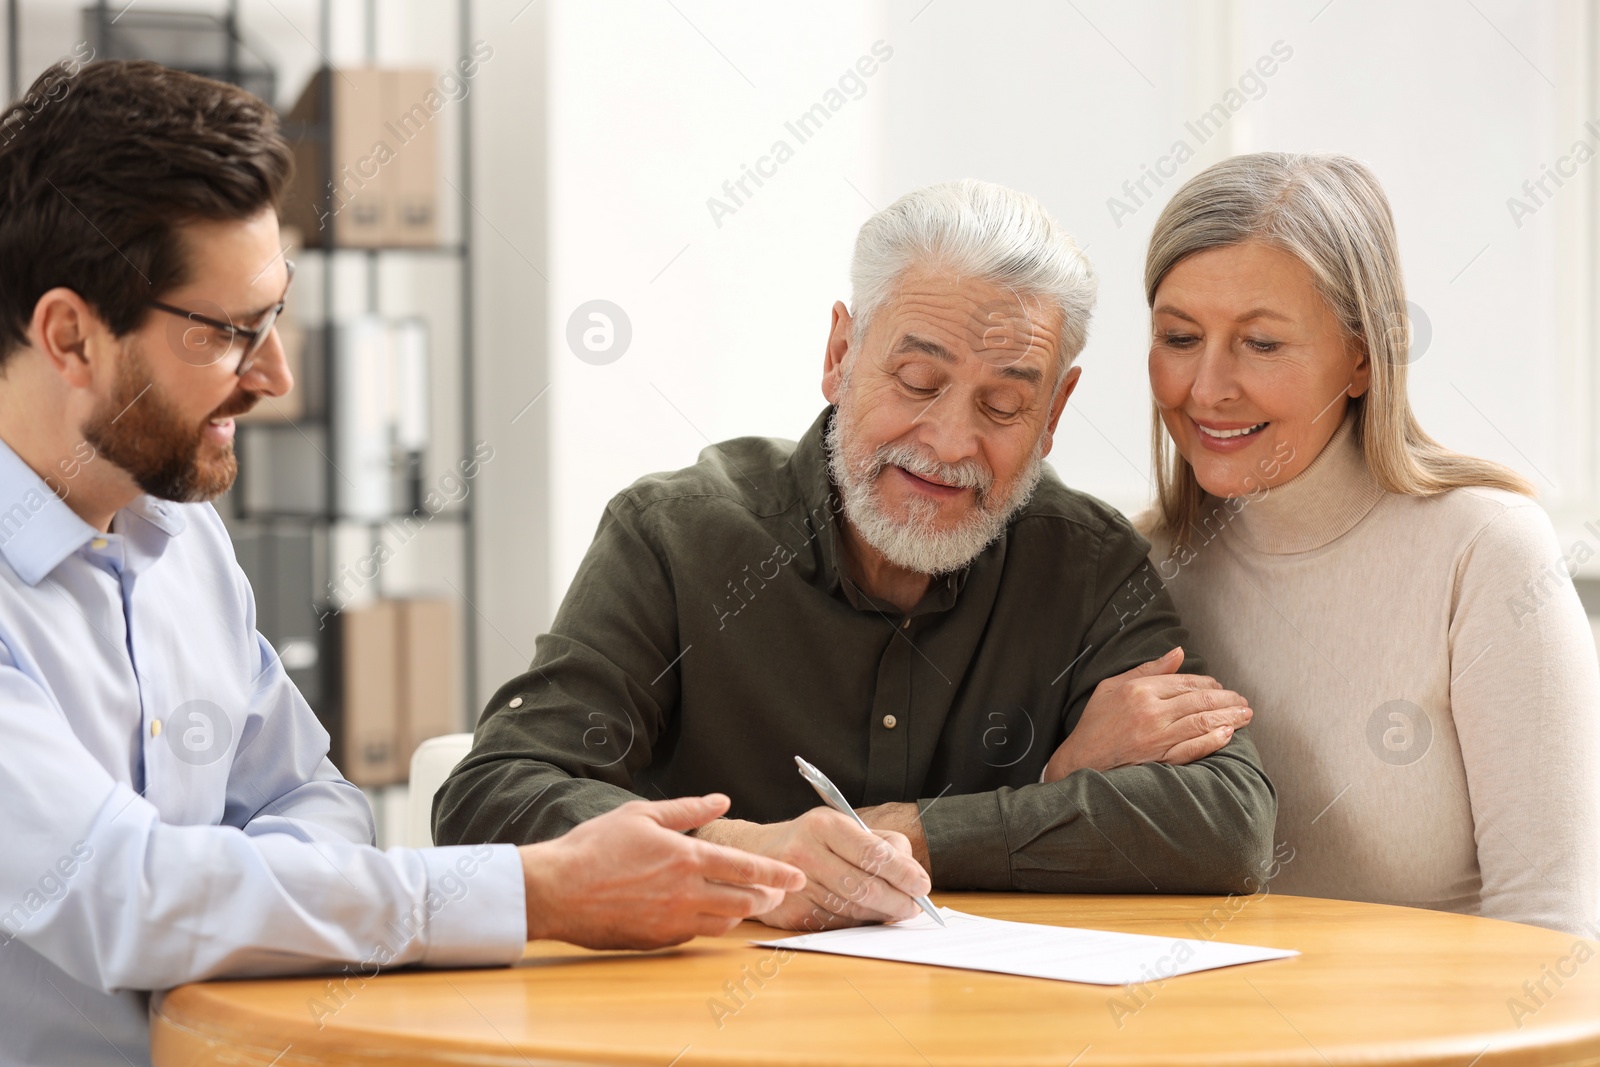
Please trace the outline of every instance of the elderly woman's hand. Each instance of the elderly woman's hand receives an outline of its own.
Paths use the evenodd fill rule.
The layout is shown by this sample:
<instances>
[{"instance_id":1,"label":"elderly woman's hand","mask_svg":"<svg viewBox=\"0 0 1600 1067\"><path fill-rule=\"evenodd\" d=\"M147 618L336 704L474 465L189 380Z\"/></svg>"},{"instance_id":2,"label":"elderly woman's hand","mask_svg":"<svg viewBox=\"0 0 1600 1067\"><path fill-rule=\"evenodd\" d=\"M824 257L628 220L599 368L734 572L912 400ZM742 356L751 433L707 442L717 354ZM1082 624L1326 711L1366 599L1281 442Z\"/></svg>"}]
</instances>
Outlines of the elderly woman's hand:
<instances>
[{"instance_id":1,"label":"elderly woman's hand","mask_svg":"<svg viewBox=\"0 0 1600 1067\"><path fill-rule=\"evenodd\" d=\"M1117 767L1154 762L1185 764L1209 755L1227 744L1235 730L1247 724L1253 715L1246 699L1207 676L1176 673L1183 663L1182 648L1175 648L1162 657L1100 681L1088 702L1080 720L1046 765L1043 781L1052 782L1082 768L1108 771Z\"/></svg>"}]
</instances>

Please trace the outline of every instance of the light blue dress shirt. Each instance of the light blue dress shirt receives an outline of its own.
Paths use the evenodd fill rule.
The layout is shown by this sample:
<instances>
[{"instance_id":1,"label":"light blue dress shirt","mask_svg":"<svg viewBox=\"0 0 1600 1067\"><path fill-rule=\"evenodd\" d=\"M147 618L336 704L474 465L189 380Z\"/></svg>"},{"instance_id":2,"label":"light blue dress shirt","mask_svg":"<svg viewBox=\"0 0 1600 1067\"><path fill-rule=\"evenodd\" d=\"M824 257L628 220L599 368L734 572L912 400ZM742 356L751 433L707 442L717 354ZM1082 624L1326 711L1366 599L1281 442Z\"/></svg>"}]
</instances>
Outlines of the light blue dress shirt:
<instances>
[{"instance_id":1,"label":"light blue dress shirt","mask_svg":"<svg viewBox=\"0 0 1600 1067\"><path fill-rule=\"evenodd\" d=\"M524 949L525 915L520 859L511 845L379 851L366 799L328 761L328 736L256 628L253 598L220 518L208 504L178 505L144 496L117 514L107 535L80 519L10 447L0 444L0 1064L148 1064L148 992L203 978L347 970L359 980L394 965L464 966L512 963ZM336 999L306 1009L319 1019L339 1009Z\"/></svg>"}]
</instances>

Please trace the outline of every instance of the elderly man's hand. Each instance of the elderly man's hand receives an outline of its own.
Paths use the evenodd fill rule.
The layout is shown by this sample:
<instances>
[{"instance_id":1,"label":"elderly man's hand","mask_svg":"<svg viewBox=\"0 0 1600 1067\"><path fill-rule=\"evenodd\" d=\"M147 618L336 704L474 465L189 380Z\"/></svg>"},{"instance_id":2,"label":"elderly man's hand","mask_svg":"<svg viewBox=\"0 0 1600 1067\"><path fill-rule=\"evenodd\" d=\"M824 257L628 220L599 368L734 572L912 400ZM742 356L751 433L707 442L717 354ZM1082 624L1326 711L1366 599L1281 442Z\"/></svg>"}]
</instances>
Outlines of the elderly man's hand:
<instances>
[{"instance_id":1,"label":"elderly man's hand","mask_svg":"<svg viewBox=\"0 0 1600 1067\"><path fill-rule=\"evenodd\" d=\"M1079 769L1110 770L1118 767L1155 762L1184 765L1209 755L1226 745L1234 732L1251 721L1253 713L1244 697L1223 687L1211 676L1176 674L1183 661L1182 648L1176 648L1160 658L1101 681L1090 698L1078 725L1056 750L1046 767L1043 781L1054 782Z\"/></svg>"},{"instance_id":2,"label":"elderly man's hand","mask_svg":"<svg viewBox=\"0 0 1600 1067\"><path fill-rule=\"evenodd\" d=\"M785 862L805 872L806 885L788 894L779 906L754 917L773 927L812 931L910 918L921 911L912 897L928 893L932 886L928 875L912 856L910 843L904 834L889 830L865 831L846 815L818 806L791 820L769 825L726 819L702 828L696 836Z\"/></svg>"}]
</instances>

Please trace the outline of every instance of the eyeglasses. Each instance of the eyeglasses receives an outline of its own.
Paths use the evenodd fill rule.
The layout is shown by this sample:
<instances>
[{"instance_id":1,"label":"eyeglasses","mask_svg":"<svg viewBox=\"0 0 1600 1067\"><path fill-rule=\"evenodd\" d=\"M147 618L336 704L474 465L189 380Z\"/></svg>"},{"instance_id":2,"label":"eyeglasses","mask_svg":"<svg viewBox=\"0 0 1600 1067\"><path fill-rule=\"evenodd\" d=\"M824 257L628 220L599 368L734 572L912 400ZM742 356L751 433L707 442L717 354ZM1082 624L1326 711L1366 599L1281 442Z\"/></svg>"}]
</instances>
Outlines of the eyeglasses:
<instances>
[{"instance_id":1,"label":"eyeglasses","mask_svg":"<svg viewBox=\"0 0 1600 1067\"><path fill-rule=\"evenodd\" d=\"M248 328L155 300L146 300L146 305L186 320L190 325L179 330L175 325L170 337L174 351L187 363L200 367L210 366L228 359L236 350L240 352L234 373L240 377L250 369L255 355L273 331L277 319L284 310L288 291L294 276L295 264L285 259L288 277L283 295L277 303L266 312L254 327ZM215 334L221 334L220 344Z\"/></svg>"}]
</instances>

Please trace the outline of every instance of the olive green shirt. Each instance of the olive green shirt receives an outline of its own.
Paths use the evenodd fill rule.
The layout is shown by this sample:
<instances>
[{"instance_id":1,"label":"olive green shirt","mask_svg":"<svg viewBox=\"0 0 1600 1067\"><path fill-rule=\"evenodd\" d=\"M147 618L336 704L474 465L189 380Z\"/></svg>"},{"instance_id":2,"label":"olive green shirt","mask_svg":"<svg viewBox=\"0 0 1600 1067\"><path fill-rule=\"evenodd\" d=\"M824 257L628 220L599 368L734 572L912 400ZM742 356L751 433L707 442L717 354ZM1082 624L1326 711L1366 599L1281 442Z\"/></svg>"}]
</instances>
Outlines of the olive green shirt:
<instances>
[{"instance_id":1,"label":"olive green shirt","mask_svg":"<svg viewBox=\"0 0 1600 1067\"><path fill-rule=\"evenodd\" d=\"M471 751L434 798L435 838L441 843L545 841L628 800L724 792L732 798L731 816L765 823L790 819L820 803L793 763L797 754L820 767L857 807L904 800L919 803L936 887L990 890L1224 892L1253 888L1270 862L1276 799L1246 732L1206 759L1182 767L1156 763L1039 782L1048 758L1077 722L1098 681L1165 654L1186 635L1146 556L1148 545L1117 511L1046 474L1028 505L966 569L934 582L909 614L862 592L841 558L840 501L830 481L822 440L829 408L798 443L746 437L709 447L690 469L645 477L614 498L530 670L503 685L484 710ZM1184 669L1204 671L1191 654Z\"/></svg>"}]
</instances>

